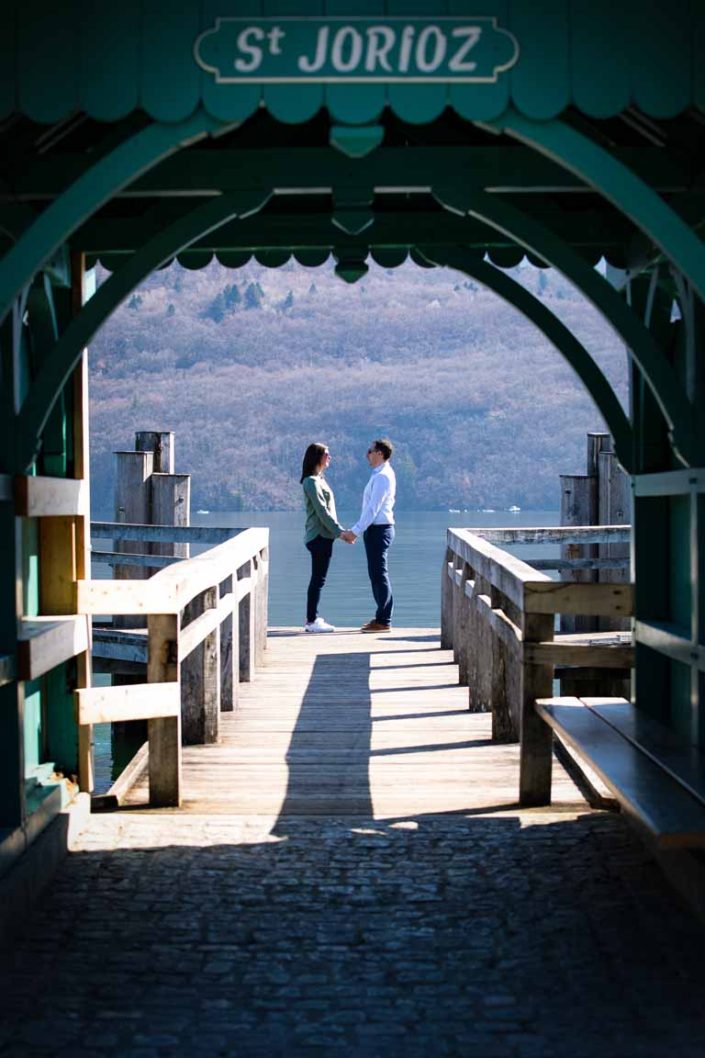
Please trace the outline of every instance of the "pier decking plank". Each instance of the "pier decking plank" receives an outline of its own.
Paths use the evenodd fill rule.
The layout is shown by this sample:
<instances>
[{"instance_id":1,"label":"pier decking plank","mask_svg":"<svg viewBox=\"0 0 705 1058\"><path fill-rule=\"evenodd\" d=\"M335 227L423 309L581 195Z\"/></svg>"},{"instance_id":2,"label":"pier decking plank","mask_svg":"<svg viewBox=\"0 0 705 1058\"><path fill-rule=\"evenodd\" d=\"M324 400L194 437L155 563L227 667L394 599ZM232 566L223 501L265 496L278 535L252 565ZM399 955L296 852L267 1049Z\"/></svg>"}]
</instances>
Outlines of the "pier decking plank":
<instances>
[{"instance_id":1,"label":"pier decking plank","mask_svg":"<svg viewBox=\"0 0 705 1058\"><path fill-rule=\"evenodd\" d=\"M406 818L420 814L506 808L516 805L518 786L518 746L491 743L491 716L467 711L467 689L459 685L451 651L440 651L437 629L395 629L391 635L369 636L350 630L312 637L290 629L274 629L270 634L265 663L254 682L241 685L237 710L221 715L221 741L215 745L183 747L183 811L205 814L286 816L305 815L372 815L376 818ZM556 764L555 801L584 806L579 793L561 767ZM148 807L146 777L128 795L127 804Z\"/></svg>"}]
</instances>

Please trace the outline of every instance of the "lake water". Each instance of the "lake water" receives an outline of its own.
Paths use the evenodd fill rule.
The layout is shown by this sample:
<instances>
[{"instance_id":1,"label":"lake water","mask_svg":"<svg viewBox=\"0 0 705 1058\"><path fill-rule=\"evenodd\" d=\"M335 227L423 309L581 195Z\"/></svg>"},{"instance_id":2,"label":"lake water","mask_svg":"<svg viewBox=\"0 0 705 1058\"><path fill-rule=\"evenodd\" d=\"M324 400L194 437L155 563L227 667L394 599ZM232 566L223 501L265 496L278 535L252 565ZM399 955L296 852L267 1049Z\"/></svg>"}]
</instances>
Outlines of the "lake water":
<instances>
[{"instance_id":1,"label":"lake water","mask_svg":"<svg viewBox=\"0 0 705 1058\"><path fill-rule=\"evenodd\" d=\"M397 515L396 537L389 554L389 566L395 601L394 624L400 627L439 626L441 572L447 527L506 527L553 526L559 524L559 511L495 512L450 512L399 511ZM304 512L215 512L192 515L192 524L231 527L267 526L270 530L269 620L272 625L301 626L305 618L305 600L310 571L310 557L303 543ZM363 540L353 546L336 541L328 578L322 594L320 613L334 625L357 627L374 616L374 606L367 574ZM552 558L557 549L524 546L511 549L524 557L539 554ZM359 511L339 511L339 521L345 526L353 524Z\"/></svg>"},{"instance_id":2,"label":"lake water","mask_svg":"<svg viewBox=\"0 0 705 1058\"><path fill-rule=\"evenodd\" d=\"M395 601L394 623L399 627L437 627L440 623L440 597L441 575L447 527L534 527L559 525L559 511L485 512L440 512L398 511L396 537L388 558ZM192 525L234 527L268 526L270 532L269 624L301 627L305 617L305 600L310 571L310 557L303 543L303 512L217 512L192 514ZM334 625L358 627L374 615L374 605L367 575L364 545L361 540L352 546L336 541L328 579L323 591L320 611ZM105 792L117 776L113 763L110 724L94 727L96 793ZM552 557L558 554L558 545L522 546L506 549L527 560L533 556ZM339 520L346 526L355 522L359 511L339 511ZM94 564L93 577L108 576L108 567ZM97 547L105 549L107 541L96 541ZM110 677L98 676L96 682L108 682ZM192 555L204 549L192 547Z\"/></svg>"}]
</instances>

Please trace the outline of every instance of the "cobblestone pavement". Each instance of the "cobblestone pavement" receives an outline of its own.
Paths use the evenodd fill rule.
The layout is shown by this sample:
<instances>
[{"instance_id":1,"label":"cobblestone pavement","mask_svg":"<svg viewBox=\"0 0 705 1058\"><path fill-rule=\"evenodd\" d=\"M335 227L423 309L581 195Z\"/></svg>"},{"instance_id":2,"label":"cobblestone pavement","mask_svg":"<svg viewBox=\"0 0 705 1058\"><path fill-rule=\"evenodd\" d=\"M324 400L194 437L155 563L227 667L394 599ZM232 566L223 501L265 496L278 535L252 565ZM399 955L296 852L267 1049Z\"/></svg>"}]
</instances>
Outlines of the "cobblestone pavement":
<instances>
[{"instance_id":1,"label":"cobblestone pavement","mask_svg":"<svg viewBox=\"0 0 705 1058\"><path fill-rule=\"evenodd\" d=\"M129 813L93 818L78 850L68 858L30 928L0 969L0 996L5 1007L0 1036L0 1055L33 1058L82 1054L97 1058L300 1056L476 1056L480 1058L646 1058L666 1056L701 1058L705 1048L705 933L680 906L658 871L620 820L607 814L557 811L427 817L396 824L346 819L287 819L272 834L261 820Z\"/></svg>"}]
</instances>

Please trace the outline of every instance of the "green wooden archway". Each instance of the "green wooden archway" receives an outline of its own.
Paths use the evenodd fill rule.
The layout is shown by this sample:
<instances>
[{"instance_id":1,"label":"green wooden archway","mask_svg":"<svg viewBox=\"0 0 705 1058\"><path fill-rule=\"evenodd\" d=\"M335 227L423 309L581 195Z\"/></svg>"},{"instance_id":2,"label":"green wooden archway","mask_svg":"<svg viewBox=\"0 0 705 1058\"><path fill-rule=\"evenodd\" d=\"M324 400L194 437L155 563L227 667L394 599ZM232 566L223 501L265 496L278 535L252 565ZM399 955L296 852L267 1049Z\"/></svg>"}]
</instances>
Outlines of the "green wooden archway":
<instances>
[{"instance_id":1,"label":"green wooden archway","mask_svg":"<svg viewBox=\"0 0 705 1058\"><path fill-rule=\"evenodd\" d=\"M37 527L14 511L10 476L31 470L61 476L77 472L68 425L77 401L73 366L96 328L140 279L176 253L195 266L214 252L233 265L253 254L273 265L292 254L310 261L336 254L339 275L354 281L369 251L393 263L410 252L475 276L532 320L575 368L612 429L623 463L635 474L635 548L638 705L699 743L704 740L705 517L703 487L705 452L705 249L703 245L705 69L697 44L705 24L699 5L645 1L636 20L630 6L491 1L481 8L517 43L510 60L482 81L386 82L281 84L219 80L196 60L198 40L219 17L242 13L238 2L145 5L138 25L130 3L89 19L80 0L34 6L30 19L16 2L0 47L7 75L0 82L0 137L8 161L0 189L0 438L0 660L17 656L16 583L24 579L24 597L31 597ZM601 312L628 347L632 365L632 403L628 418L587 351L549 311L496 266L515 264L524 252L561 270ZM0 687L0 825L15 826L23 817L22 681L1 676ZM118 265L110 279L81 307L80 262L84 255ZM379 2L378 15L438 19L449 15L442 0L405 7ZM618 292L593 268L601 253L624 275ZM288 16L321 15L320 4L302 2Z\"/></svg>"}]
</instances>

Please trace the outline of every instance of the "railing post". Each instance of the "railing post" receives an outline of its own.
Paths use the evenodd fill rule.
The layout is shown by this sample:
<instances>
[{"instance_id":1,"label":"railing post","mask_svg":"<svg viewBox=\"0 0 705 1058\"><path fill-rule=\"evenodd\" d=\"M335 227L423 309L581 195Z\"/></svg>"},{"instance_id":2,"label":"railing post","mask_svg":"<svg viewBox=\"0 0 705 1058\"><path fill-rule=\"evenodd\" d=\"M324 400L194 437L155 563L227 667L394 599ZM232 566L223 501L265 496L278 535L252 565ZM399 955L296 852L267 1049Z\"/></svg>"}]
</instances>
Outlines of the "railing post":
<instances>
[{"instance_id":1,"label":"railing post","mask_svg":"<svg viewBox=\"0 0 705 1058\"><path fill-rule=\"evenodd\" d=\"M517 691L519 678L512 679L512 670L516 671L521 665L521 659L516 656L495 630L488 625L490 640L490 678L491 682L490 697L492 713L492 740L501 743L515 742L519 740L520 717L516 705L516 697L512 703L512 681ZM506 603L504 597L496 588L490 586L489 593L491 608L499 610L506 610Z\"/></svg>"},{"instance_id":2,"label":"railing post","mask_svg":"<svg viewBox=\"0 0 705 1058\"><path fill-rule=\"evenodd\" d=\"M239 568L237 574L238 581L250 579L250 591L239 601L239 674L241 682L250 682L254 679L255 663L255 624L254 579L256 574L254 563L251 559Z\"/></svg>"},{"instance_id":3,"label":"railing post","mask_svg":"<svg viewBox=\"0 0 705 1058\"><path fill-rule=\"evenodd\" d=\"M269 554L269 549L265 547L260 553L259 558L258 583L258 653L257 658L258 664L263 663L265 651L267 647L268 615Z\"/></svg>"},{"instance_id":4,"label":"railing post","mask_svg":"<svg viewBox=\"0 0 705 1058\"><path fill-rule=\"evenodd\" d=\"M223 582L220 588L222 596L233 593L233 605L232 612L222 620L220 627L220 665L221 699L220 704L221 712L231 712L237 707L237 691L239 679L238 642L238 629L237 576L235 572Z\"/></svg>"},{"instance_id":5,"label":"railing post","mask_svg":"<svg viewBox=\"0 0 705 1058\"><path fill-rule=\"evenodd\" d=\"M220 629L218 625L181 663L181 704L183 739L185 745L211 744L218 741L220 705ZM219 598L218 585L201 592L185 609L183 615L182 628L209 609L217 609Z\"/></svg>"},{"instance_id":6,"label":"railing post","mask_svg":"<svg viewBox=\"0 0 705 1058\"><path fill-rule=\"evenodd\" d=\"M450 548L446 548L442 570L441 589L441 649L452 649L454 630L452 626L453 614L454 583L449 574L450 567L454 567L454 553Z\"/></svg>"},{"instance_id":7,"label":"railing post","mask_svg":"<svg viewBox=\"0 0 705 1058\"><path fill-rule=\"evenodd\" d=\"M551 799L552 750L552 730L539 717L535 709L535 700L552 696L553 668L551 664L536 664L527 662L523 656L521 667L520 686L521 722L520 771L520 786L519 799L522 806L537 806L549 804ZM523 646L552 640L554 636L554 615L522 613Z\"/></svg>"},{"instance_id":8,"label":"railing post","mask_svg":"<svg viewBox=\"0 0 705 1058\"><path fill-rule=\"evenodd\" d=\"M149 779L150 805L162 807L178 807L181 803L181 716L151 719L148 723L149 755ZM147 616L148 630L148 682L153 683L177 681L179 676L178 655L179 615L151 615Z\"/></svg>"},{"instance_id":9,"label":"railing post","mask_svg":"<svg viewBox=\"0 0 705 1058\"><path fill-rule=\"evenodd\" d=\"M469 706L471 712L492 712L492 672L493 632L484 612L484 600L490 601L492 586L486 578L476 573L474 594L476 619L475 630L474 655L471 664L472 681L469 694L470 701Z\"/></svg>"},{"instance_id":10,"label":"railing post","mask_svg":"<svg viewBox=\"0 0 705 1058\"><path fill-rule=\"evenodd\" d=\"M467 562L463 562L461 567L459 584L457 590L455 650L457 656L459 684L464 685L468 684L468 653L470 645L468 641L470 618L470 608L471 602L466 593L466 585L472 578L472 572Z\"/></svg>"}]
</instances>

